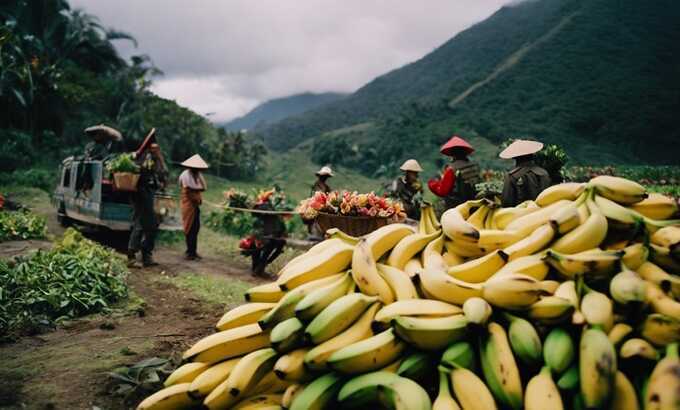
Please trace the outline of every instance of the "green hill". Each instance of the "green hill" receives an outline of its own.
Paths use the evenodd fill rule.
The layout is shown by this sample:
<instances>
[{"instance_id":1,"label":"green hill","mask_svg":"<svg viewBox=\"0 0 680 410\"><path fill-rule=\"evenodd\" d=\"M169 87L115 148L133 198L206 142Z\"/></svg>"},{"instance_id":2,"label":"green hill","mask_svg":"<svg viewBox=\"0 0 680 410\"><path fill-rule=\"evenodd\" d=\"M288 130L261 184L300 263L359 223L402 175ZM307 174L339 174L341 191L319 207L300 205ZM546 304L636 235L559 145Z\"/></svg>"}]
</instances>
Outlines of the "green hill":
<instances>
[{"instance_id":1,"label":"green hill","mask_svg":"<svg viewBox=\"0 0 680 410\"><path fill-rule=\"evenodd\" d=\"M474 138L482 137L495 144L509 137L528 136L563 145L576 163L680 163L680 156L669 146L680 137L680 55L677 51L680 40L680 3L670 0L650 2L638 0L537 0L504 7L487 19L462 32L420 60L377 78L344 99L264 127L260 131L269 146L278 150L286 150L306 140L315 139L313 157L321 164L330 158L370 174L377 172L380 163L392 168L409 155L432 161L437 157L435 148L454 132ZM482 161L490 164L495 150L485 150Z\"/></svg>"}]
</instances>

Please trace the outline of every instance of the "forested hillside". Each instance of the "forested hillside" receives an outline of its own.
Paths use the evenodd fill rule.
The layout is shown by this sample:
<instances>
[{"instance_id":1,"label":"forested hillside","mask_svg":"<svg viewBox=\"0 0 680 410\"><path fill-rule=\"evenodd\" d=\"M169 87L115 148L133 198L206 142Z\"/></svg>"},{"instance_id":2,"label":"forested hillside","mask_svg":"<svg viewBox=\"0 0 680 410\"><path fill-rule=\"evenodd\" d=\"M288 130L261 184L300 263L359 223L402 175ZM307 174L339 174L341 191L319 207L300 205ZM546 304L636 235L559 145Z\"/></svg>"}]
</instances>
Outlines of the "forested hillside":
<instances>
[{"instance_id":1,"label":"forested hillside","mask_svg":"<svg viewBox=\"0 0 680 410\"><path fill-rule=\"evenodd\" d=\"M231 131L252 130L294 115L300 114L328 103L344 98L347 94L329 92L320 94L312 93L305 93L269 100L257 106L245 115L232 120L222 125L223 128Z\"/></svg>"},{"instance_id":2,"label":"forested hillside","mask_svg":"<svg viewBox=\"0 0 680 410\"><path fill-rule=\"evenodd\" d=\"M378 155L384 164L394 165L414 153L429 158L437 146L455 131L474 138L482 137L495 144L509 137L529 136L564 146L575 161L582 163L680 163L680 156L668 147L680 137L680 55L677 51L680 40L680 3L670 0L650 2L638 0L537 0L503 8L486 20L462 32L420 60L379 77L345 99L271 125L261 130L268 144L275 149L285 150L307 139L315 139L315 157L321 160L332 156L356 165L368 173L376 172L374 156Z\"/></svg>"}]
</instances>

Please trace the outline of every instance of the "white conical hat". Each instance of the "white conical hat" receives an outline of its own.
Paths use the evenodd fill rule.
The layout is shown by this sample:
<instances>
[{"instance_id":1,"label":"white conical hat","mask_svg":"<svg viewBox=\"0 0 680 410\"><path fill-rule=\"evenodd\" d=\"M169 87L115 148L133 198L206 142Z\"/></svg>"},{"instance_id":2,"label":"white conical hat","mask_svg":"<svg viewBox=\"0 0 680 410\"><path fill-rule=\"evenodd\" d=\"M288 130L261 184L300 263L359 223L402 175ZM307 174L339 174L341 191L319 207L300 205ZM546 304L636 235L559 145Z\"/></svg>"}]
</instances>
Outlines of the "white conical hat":
<instances>
[{"instance_id":1,"label":"white conical hat","mask_svg":"<svg viewBox=\"0 0 680 410\"><path fill-rule=\"evenodd\" d=\"M320 170L316 172L316 175L319 176L327 175L328 176L333 176L333 173L330 167L328 166L323 166Z\"/></svg>"},{"instance_id":2,"label":"white conical hat","mask_svg":"<svg viewBox=\"0 0 680 410\"><path fill-rule=\"evenodd\" d=\"M420 172L424 171L423 170L419 163L414 159L408 159L401 165L400 170L405 171Z\"/></svg>"},{"instance_id":3,"label":"white conical hat","mask_svg":"<svg viewBox=\"0 0 680 410\"><path fill-rule=\"evenodd\" d=\"M199 154L198 154L193 155L193 156L181 163L181 165L188 168L201 169L205 169L209 168L209 166L202 158Z\"/></svg>"},{"instance_id":4,"label":"white conical hat","mask_svg":"<svg viewBox=\"0 0 680 410\"><path fill-rule=\"evenodd\" d=\"M516 140L511 144L499 154L499 157L503 159L510 159L526 155L534 154L542 149L544 145L538 141L524 140Z\"/></svg>"}]
</instances>

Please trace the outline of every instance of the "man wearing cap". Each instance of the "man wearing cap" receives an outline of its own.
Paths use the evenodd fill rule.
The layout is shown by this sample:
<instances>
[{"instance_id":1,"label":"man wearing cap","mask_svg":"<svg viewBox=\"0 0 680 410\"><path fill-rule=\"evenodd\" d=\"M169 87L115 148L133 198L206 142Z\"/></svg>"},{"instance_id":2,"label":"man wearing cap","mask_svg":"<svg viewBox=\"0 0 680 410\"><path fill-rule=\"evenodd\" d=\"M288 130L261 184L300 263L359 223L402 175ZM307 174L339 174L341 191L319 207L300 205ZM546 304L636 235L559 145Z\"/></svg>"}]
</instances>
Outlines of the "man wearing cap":
<instances>
[{"instance_id":1,"label":"man wearing cap","mask_svg":"<svg viewBox=\"0 0 680 410\"><path fill-rule=\"evenodd\" d=\"M508 172L505 176L502 197L502 205L505 207L513 207L525 201L536 199L539 193L551 185L551 180L547 171L534 163L534 154L543 148L543 144L537 141L523 140L516 140L500 153L499 157L503 159L515 159L515 168Z\"/></svg>"},{"instance_id":2,"label":"man wearing cap","mask_svg":"<svg viewBox=\"0 0 680 410\"><path fill-rule=\"evenodd\" d=\"M455 135L441 147L440 152L444 155L451 157L451 164L446 166L441 177L432 179L428 181L428 185L431 191L438 196L443 198L447 209L452 208L468 200L475 199L477 193L475 185L481 181L479 166L468 158L474 151L473 147L466 141L460 137Z\"/></svg>"},{"instance_id":3,"label":"man wearing cap","mask_svg":"<svg viewBox=\"0 0 680 410\"><path fill-rule=\"evenodd\" d=\"M192 260L201 259L197 252L197 238L200 228L200 206L202 203L202 192L206 190L207 185L201 171L208 168L208 165L197 153L181 164L186 169L179 175L180 197L180 205L187 249L185 253L185 259Z\"/></svg>"},{"instance_id":4,"label":"man wearing cap","mask_svg":"<svg viewBox=\"0 0 680 410\"><path fill-rule=\"evenodd\" d=\"M422 185L418 178L418 174L422 172L422 168L415 159L409 159L402 164L400 169L404 174L393 181L391 188L391 196L397 199L403 204L405 212L409 218L417 220L420 216L420 206L423 190Z\"/></svg>"},{"instance_id":5,"label":"man wearing cap","mask_svg":"<svg viewBox=\"0 0 680 410\"><path fill-rule=\"evenodd\" d=\"M323 166L320 170L316 172L317 179L312 186L311 191L311 197L316 193L314 192L320 191L326 193L331 192L331 187L327 184L327 180L333 176L332 169L328 166Z\"/></svg>"},{"instance_id":6,"label":"man wearing cap","mask_svg":"<svg viewBox=\"0 0 680 410\"><path fill-rule=\"evenodd\" d=\"M155 244L155 238L157 233L159 222L154 209L155 191L165 188L168 172L160 148L157 143L153 143L138 155L135 154L135 159L140 169L140 177L138 182L137 191L132 193L131 197L133 209L133 219L132 228L128 245L128 265L134 268L136 264L136 253L141 250L142 256L142 263L144 267L158 265L153 261L152 254Z\"/></svg>"}]
</instances>

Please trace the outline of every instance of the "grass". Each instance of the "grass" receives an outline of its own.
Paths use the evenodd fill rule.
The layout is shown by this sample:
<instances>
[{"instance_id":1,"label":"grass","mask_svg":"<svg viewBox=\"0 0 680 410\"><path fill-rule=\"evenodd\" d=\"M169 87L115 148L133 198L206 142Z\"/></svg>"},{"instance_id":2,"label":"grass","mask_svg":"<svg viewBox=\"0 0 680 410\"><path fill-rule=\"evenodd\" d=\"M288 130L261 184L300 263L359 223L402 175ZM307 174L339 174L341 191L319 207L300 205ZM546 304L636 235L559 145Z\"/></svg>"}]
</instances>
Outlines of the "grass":
<instances>
[{"instance_id":1,"label":"grass","mask_svg":"<svg viewBox=\"0 0 680 410\"><path fill-rule=\"evenodd\" d=\"M244 303L243 293L253 285L250 283L231 278L222 278L206 275L199 275L188 272L172 277L166 277L162 279L171 283L180 288L191 292L201 299L210 303L231 306Z\"/></svg>"}]
</instances>

